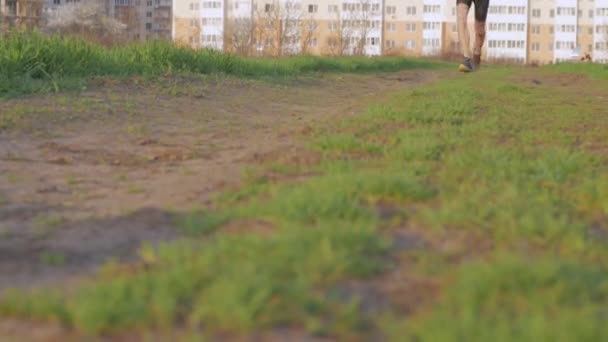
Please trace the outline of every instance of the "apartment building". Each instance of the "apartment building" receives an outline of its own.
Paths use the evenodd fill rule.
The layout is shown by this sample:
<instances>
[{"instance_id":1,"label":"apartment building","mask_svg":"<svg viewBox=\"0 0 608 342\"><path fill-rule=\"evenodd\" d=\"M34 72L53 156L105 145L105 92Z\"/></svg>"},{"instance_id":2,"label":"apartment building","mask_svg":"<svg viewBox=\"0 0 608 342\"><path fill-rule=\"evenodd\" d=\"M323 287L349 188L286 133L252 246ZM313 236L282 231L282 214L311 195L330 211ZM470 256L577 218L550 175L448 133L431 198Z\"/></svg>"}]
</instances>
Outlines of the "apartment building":
<instances>
[{"instance_id":1,"label":"apartment building","mask_svg":"<svg viewBox=\"0 0 608 342\"><path fill-rule=\"evenodd\" d=\"M188 0L174 0L172 36L174 40L196 47L212 48L251 55L283 55L303 53L325 55L340 55L345 54L422 56L459 53L459 46L456 22L456 3L452 0ZM522 63L553 63L580 57L588 54L597 62L608 62L608 0L505 0L491 3L487 21L487 34L483 52L484 58ZM470 19L471 40L473 38L473 13Z\"/></svg>"},{"instance_id":2,"label":"apartment building","mask_svg":"<svg viewBox=\"0 0 608 342\"><path fill-rule=\"evenodd\" d=\"M56 14L59 9L65 6L91 4L100 5L105 14L115 18L127 26L126 32L130 39L135 40L158 39L172 39L173 19L172 10L174 2L179 4L183 0L0 0L0 24L4 26L16 26L39 27L44 26L47 19Z\"/></svg>"},{"instance_id":3,"label":"apartment building","mask_svg":"<svg viewBox=\"0 0 608 342\"><path fill-rule=\"evenodd\" d=\"M0 29L14 26L27 27L35 27L39 25L42 20L42 15L44 4L44 0L0 0Z\"/></svg>"},{"instance_id":4,"label":"apartment building","mask_svg":"<svg viewBox=\"0 0 608 342\"><path fill-rule=\"evenodd\" d=\"M456 23L456 0L94 0L107 3L108 13L127 25L128 33L132 39L166 38L197 48L210 48L248 55L278 55L301 54L332 55L390 55L423 56L459 53L459 46ZM608 0L504 0L491 2L487 22L487 35L483 53L485 59L505 60L522 63L552 63L579 57L588 54L597 62L608 62ZM84 0L0 0L0 24L37 26L44 15L63 5ZM470 19L471 40L473 38L473 13Z\"/></svg>"},{"instance_id":5,"label":"apartment building","mask_svg":"<svg viewBox=\"0 0 608 342\"><path fill-rule=\"evenodd\" d=\"M173 1L177 2L181 0L100 0L103 1L108 1L108 5L109 15L117 19L121 22L126 25L126 32L130 39L135 40L160 39L171 39L173 15L172 14ZM71 1L69 0L48 0L51 1Z\"/></svg>"}]
</instances>

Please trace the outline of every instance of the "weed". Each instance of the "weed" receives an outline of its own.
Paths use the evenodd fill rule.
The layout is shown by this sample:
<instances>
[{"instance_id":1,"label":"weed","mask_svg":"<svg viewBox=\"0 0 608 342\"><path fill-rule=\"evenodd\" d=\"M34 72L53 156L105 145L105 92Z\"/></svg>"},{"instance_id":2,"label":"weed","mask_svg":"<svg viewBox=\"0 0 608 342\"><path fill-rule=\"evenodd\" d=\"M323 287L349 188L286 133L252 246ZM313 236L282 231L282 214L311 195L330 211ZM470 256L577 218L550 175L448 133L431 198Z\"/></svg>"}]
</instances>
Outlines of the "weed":
<instances>
[{"instance_id":1,"label":"weed","mask_svg":"<svg viewBox=\"0 0 608 342\"><path fill-rule=\"evenodd\" d=\"M77 177L73 176L70 176L66 178L66 184L69 185L75 185L79 183L79 181Z\"/></svg>"},{"instance_id":2,"label":"weed","mask_svg":"<svg viewBox=\"0 0 608 342\"><path fill-rule=\"evenodd\" d=\"M64 264L65 262L65 256L63 253L57 252L45 251L40 255L40 259L44 264L52 266L59 266Z\"/></svg>"},{"instance_id":3,"label":"weed","mask_svg":"<svg viewBox=\"0 0 608 342\"><path fill-rule=\"evenodd\" d=\"M138 185L134 184L130 184L127 188L127 192L131 194L137 194L145 192L145 189L142 187Z\"/></svg>"},{"instance_id":4,"label":"weed","mask_svg":"<svg viewBox=\"0 0 608 342\"><path fill-rule=\"evenodd\" d=\"M33 222L36 227L43 228L54 228L62 224L65 220L63 216L57 215L51 214L53 215L40 215L35 217L33 221Z\"/></svg>"},{"instance_id":5,"label":"weed","mask_svg":"<svg viewBox=\"0 0 608 342\"><path fill-rule=\"evenodd\" d=\"M126 132L130 135L137 137L143 137L147 135L148 133L147 129L144 125L134 124L130 124L125 127Z\"/></svg>"},{"instance_id":6,"label":"weed","mask_svg":"<svg viewBox=\"0 0 608 342\"><path fill-rule=\"evenodd\" d=\"M3 225L0 225L0 239L6 239L11 237L12 235L12 234L11 230Z\"/></svg>"}]
</instances>

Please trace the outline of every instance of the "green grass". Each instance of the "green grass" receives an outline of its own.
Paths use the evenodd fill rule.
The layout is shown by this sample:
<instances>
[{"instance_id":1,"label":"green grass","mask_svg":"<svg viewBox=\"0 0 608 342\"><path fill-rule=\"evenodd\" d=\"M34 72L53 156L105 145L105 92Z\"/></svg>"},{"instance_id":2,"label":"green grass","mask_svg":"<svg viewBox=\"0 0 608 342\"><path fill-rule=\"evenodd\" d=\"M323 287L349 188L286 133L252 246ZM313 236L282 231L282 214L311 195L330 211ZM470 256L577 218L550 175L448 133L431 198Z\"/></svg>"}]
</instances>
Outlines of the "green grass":
<instances>
[{"instance_id":1,"label":"green grass","mask_svg":"<svg viewBox=\"0 0 608 342\"><path fill-rule=\"evenodd\" d=\"M153 77L169 73L224 74L242 77L269 78L292 77L319 72L357 73L395 71L405 69L438 67L439 63L400 58L362 58L352 57L330 58L316 57L260 58L242 58L237 56L206 50L194 50L190 48L177 46L169 42L157 41L107 48L74 38L63 38L56 36L48 36L32 33L13 33L2 36L0 40L0 96L15 95L34 92L55 91L62 89L78 90L85 86L87 78L98 76L126 77L133 76Z\"/></svg>"},{"instance_id":2,"label":"green grass","mask_svg":"<svg viewBox=\"0 0 608 342\"><path fill-rule=\"evenodd\" d=\"M107 266L99 275L67 293L59 289L8 293L0 303L0 315L61 322L78 333L94 334L155 329L185 331L196 336L213 336L218 333L244 334L280 327L292 327L310 334L328 335L339 340L370 340L381 334L391 341L599 341L608 339L608 171L608 122L605 118L606 99L598 95L597 89L607 89L606 68L594 66L558 66L532 70L491 66L476 74L448 79L420 89L402 91L355 118L318 129L308 143L323 156L319 164L298 170L272 162L266 169L314 175L296 182L271 182L264 175L265 169L249 172L241 189L218 196L213 210L194 213L180 220L189 235L182 241L142 249L140 266ZM367 284L385 295L388 303L375 312L364 311L365 295L352 297L336 295L345 283ZM577 73L598 75L571 86L527 83L524 76L552 77L564 74L562 69L576 68ZM223 232L224 223L236 224L257 218L274 226L270 234ZM397 250L392 239L396 231L405 231L427 241L426 248ZM384 283L380 276L393 273L400 276L392 283ZM394 208L399 214L389 218L382 214L382 208ZM411 284L436 284L435 293Z\"/></svg>"}]
</instances>

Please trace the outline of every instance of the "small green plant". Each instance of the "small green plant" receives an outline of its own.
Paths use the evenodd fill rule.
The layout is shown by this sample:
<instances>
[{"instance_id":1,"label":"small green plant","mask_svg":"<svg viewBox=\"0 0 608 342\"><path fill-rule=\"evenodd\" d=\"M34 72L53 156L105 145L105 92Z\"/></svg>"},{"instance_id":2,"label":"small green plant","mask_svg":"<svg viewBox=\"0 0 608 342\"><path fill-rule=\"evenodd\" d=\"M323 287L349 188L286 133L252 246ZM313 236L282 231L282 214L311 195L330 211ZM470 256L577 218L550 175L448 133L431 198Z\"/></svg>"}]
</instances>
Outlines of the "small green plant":
<instances>
[{"instance_id":1,"label":"small green plant","mask_svg":"<svg viewBox=\"0 0 608 342\"><path fill-rule=\"evenodd\" d=\"M12 236L12 234L11 230L3 225L0 224L0 239L4 239L8 238Z\"/></svg>"},{"instance_id":2,"label":"small green plant","mask_svg":"<svg viewBox=\"0 0 608 342\"><path fill-rule=\"evenodd\" d=\"M49 215L43 214L35 217L33 221L34 225L40 228L54 228L60 225L65 222L65 218L64 217L60 215L51 214Z\"/></svg>"},{"instance_id":3,"label":"small green plant","mask_svg":"<svg viewBox=\"0 0 608 342\"><path fill-rule=\"evenodd\" d=\"M59 252L45 251L40 256L40 260L45 264L51 266L60 266L64 264L65 264L65 256L64 254Z\"/></svg>"},{"instance_id":4,"label":"small green plant","mask_svg":"<svg viewBox=\"0 0 608 342\"><path fill-rule=\"evenodd\" d=\"M145 192L145 189L142 187L136 184L130 184L127 188L127 192L133 194L137 194Z\"/></svg>"},{"instance_id":5,"label":"small green plant","mask_svg":"<svg viewBox=\"0 0 608 342\"><path fill-rule=\"evenodd\" d=\"M136 137L143 137L147 135L147 129L144 125L136 124L130 124L125 127L126 132L130 135L132 135Z\"/></svg>"},{"instance_id":6,"label":"small green plant","mask_svg":"<svg viewBox=\"0 0 608 342\"><path fill-rule=\"evenodd\" d=\"M79 183L79 181L77 177L75 176L68 176L66 179L66 184L69 185L75 185Z\"/></svg>"},{"instance_id":7,"label":"small green plant","mask_svg":"<svg viewBox=\"0 0 608 342\"><path fill-rule=\"evenodd\" d=\"M23 181L24 177L14 172L6 172L5 175L8 182L13 183L17 183L21 181Z\"/></svg>"}]
</instances>

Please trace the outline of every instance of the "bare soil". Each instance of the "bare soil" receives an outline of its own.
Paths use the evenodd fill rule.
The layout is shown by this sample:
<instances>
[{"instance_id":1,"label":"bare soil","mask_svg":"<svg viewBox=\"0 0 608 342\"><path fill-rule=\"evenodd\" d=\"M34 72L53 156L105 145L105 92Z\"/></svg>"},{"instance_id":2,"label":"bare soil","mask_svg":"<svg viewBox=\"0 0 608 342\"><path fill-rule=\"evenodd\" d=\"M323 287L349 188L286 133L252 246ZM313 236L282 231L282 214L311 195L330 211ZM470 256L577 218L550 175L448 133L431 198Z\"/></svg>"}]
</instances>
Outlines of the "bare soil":
<instances>
[{"instance_id":1,"label":"bare soil","mask_svg":"<svg viewBox=\"0 0 608 342\"><path fill-rule=\"evenodd\" d=\"M334 75L277 83L214 78L173 78L152 82L134 79L120 81L103 79L92 81L88 89L80 93L34 96L0 102L0 149L0 289L47 285L89 272L111 259L123 261L132 259L143 241L157 243L181 236L174 219L182 213L208 205L210 195L230 186L238 185L244 170L250 165L271 160L287 160L294 163L314 162L314 157L303 152L300 136L309 134L314 126L361 112L368 102L376 101L388 94L436 78L434 73L417 71L377 75Z\"/></svg>"}]
</instances>

